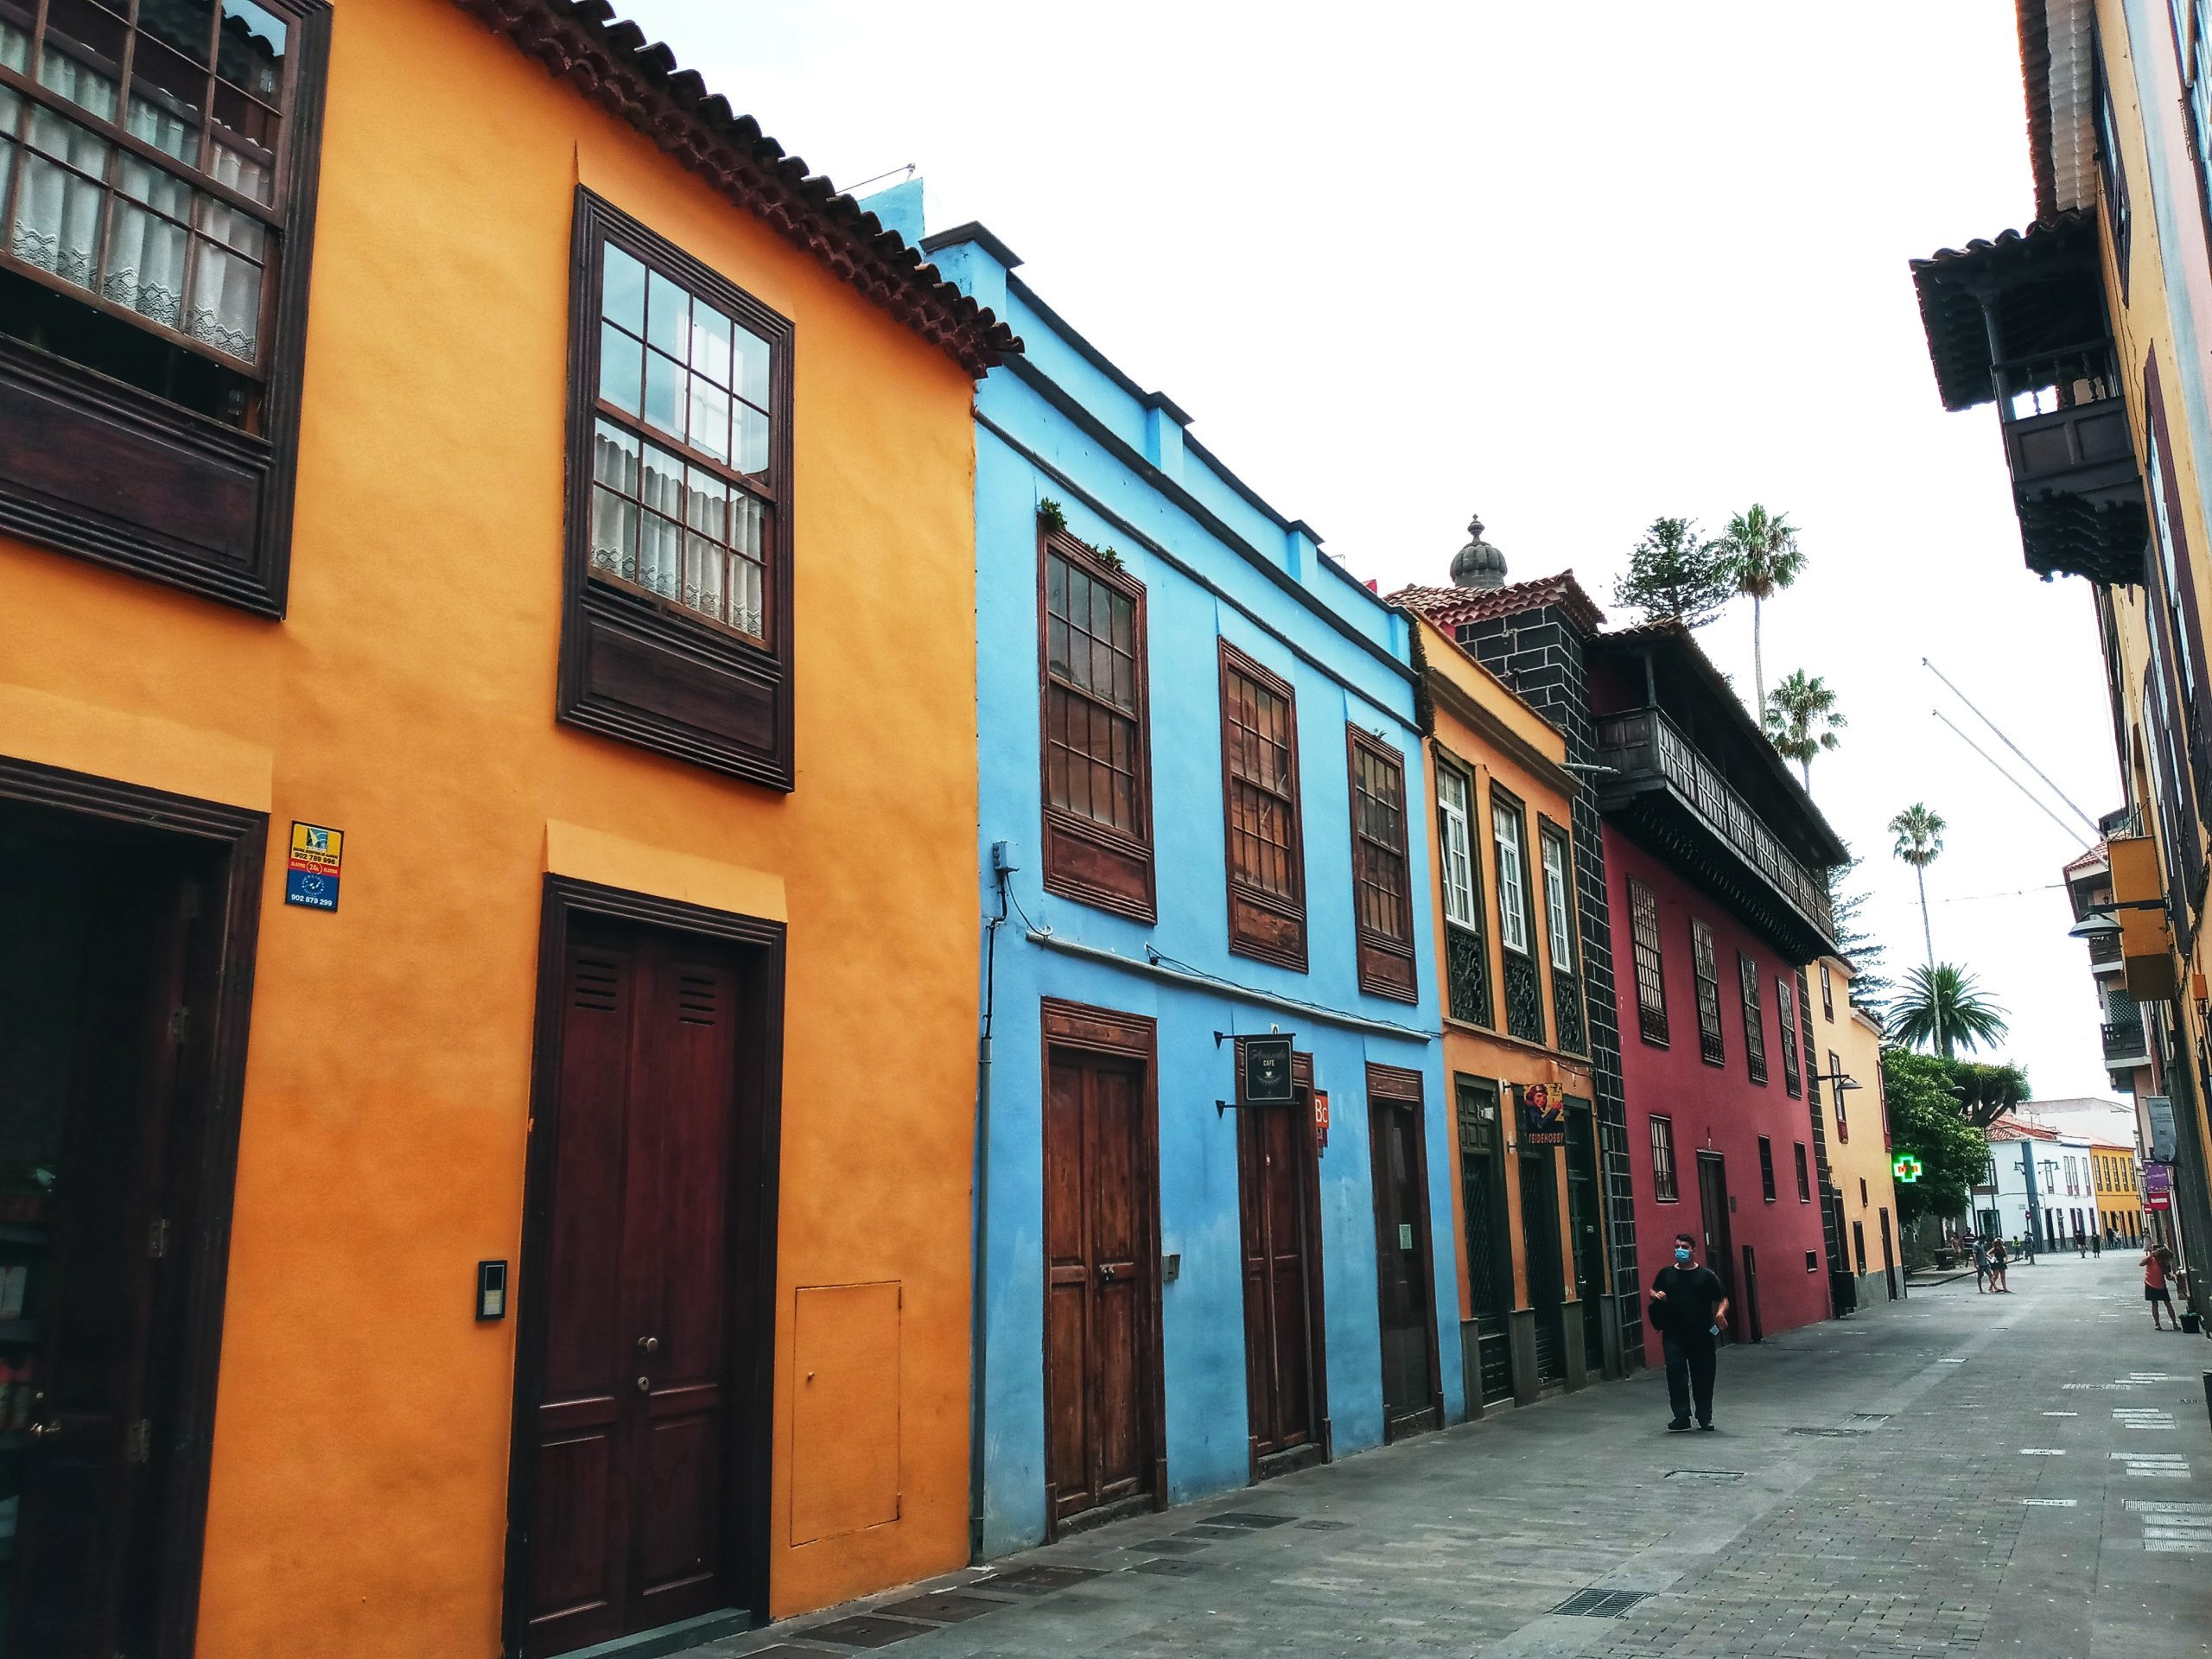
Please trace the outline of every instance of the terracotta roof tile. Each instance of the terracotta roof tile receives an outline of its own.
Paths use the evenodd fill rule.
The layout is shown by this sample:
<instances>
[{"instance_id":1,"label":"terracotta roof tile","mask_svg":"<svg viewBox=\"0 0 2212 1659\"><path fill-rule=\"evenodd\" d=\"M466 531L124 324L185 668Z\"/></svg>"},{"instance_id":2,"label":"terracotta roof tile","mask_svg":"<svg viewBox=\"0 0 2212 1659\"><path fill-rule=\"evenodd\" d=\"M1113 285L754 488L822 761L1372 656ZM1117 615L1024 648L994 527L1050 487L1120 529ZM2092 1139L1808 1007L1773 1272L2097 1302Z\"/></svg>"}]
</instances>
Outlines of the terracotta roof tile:
<instances>
[{"instance_id":1,"label":"terracotta roof tile","mask_svg":"<svg viewBox=\"0 0 2212 1659\"><path fill-rule=\"evenodd\" d=\"M686 168L698 174L739 208L750 213L978 377L1022 345L1005 323L947 281L904 239L761 131L757 123L709 91L696 72L680 68L664 44L649 43L636 24L617 18L607 0L453 0L457 6L508 39L551 73L635 127Z\"/></svg>"},{"instance_id":2,"label":"terracotta roof tile","mask_svg":"<svg viewBox=\"0 0 2212 1659\"><path fill-rule=\"evenodd\" d=\"M1586 632L1594 634L1604 626L1605 614L1581 588L1570 569L1554 575L1492 589L1409 587L1389 595L1391 602L1419 612L1440 628L1453 629L1490 618L1513 614L1547 606L1558 606Z\"/></svg>"}]
</instances>

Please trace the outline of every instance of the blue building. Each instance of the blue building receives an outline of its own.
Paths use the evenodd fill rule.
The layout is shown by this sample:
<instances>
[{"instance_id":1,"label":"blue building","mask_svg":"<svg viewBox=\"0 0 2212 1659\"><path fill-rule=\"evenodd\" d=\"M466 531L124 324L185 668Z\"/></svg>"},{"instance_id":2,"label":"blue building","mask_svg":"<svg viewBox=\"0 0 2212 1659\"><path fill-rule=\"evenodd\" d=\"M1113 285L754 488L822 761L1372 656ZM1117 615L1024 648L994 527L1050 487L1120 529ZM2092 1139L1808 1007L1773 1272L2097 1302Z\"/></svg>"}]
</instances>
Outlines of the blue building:
<instances>
[{"instance_id":1,"label":"blue building","mask_svg":"<svg viewBox=\"0 0 2212 1659\"><path fill-rule=\"evenodd\" d=\"M1174 404L1132 383L1013 273L1017 257L979 225L924 240L941 271L1013 325L1027 348L977 392L978 723L986 1014L979 1181L977 1460L982 1554L1003 1554L1101 1516L1192 1500L1463 1416L1446 1109L1436 1027L1427 803L1408 620L1327 558L1307 525L1281 517L1191 438ZM919 191L911 185L868 205L915 240Z\"/></svg>"}]
</instances>

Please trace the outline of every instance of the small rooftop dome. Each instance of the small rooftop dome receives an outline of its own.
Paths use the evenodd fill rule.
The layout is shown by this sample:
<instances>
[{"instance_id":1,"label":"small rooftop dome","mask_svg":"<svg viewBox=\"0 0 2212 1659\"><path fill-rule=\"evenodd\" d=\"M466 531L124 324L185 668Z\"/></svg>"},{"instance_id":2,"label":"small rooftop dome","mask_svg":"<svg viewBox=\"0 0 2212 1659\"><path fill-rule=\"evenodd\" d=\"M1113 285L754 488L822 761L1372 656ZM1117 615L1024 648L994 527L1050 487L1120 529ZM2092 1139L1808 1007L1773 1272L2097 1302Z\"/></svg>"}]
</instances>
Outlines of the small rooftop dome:
<instances>
[{"instance_id":1,"label":"small rooftop dome","mask_svg":"<svg viewBox=\"0 0 2212 1659\"><path fill-rule=\"evenodd\" d=\"M1478 516L1471 518L1468 526L1471 540L1452 557L1449 573L1454 585L1465 588L1492 590L1503 587L1507 570L1505 557L1498 549L1483 539L1484 525Z\"/></svg>"}]
</instances>

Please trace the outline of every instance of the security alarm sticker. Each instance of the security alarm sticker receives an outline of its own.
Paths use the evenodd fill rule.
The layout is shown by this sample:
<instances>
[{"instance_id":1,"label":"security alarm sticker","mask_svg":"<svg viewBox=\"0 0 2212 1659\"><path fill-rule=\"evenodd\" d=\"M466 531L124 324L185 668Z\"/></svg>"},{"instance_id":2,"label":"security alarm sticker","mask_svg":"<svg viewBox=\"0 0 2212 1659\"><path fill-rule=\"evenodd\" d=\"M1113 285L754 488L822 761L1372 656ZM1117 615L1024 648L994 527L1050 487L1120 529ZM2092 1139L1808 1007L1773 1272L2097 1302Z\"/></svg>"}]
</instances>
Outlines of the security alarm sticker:
<instances>
[{"instance_id":1,"label":"security alarm sticker","mask_svg":"<svg viewBox=\"0 0 2212 1659\"><path fill-rule=\"evenodd\" d=\"M342 861L343 832L338 829L296 822L292 823L287 868L285 903L327 911L337 909Z\"/></svg>"}]
</instances>

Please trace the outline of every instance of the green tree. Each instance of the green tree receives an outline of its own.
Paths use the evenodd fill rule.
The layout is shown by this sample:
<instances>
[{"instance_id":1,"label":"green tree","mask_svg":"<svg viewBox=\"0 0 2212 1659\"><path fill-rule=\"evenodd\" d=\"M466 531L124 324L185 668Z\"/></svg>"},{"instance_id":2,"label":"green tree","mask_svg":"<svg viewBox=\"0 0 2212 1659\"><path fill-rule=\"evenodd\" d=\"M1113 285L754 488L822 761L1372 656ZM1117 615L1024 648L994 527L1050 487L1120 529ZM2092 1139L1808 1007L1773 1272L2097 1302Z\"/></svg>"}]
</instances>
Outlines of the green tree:
<instances>
[{"instance_id":1,"label":"green tree","mask_svg":"<svg viewBox=\"0 0 2212 1659\"><path fill-rule=\"evenodd\" d=\"M1940 963L1930 969L1914 969L1890 1013L1889 1036L1914 1047L1930 1048L1945 1061L1951 1061L1961 1046L1970 1051L1985 1044L1993 1046L2003 1039L2009 1029L2003 1007L1986 996L1971 974L1951 963Z\"/></svg>"},{"instance_id":2,"label":"green tree","mask_svg":"<svg viewBox=\"0 0 2212 1659\"><path fill-rule=\"evenodd\" d=\"M1806 557L1797 545L1796 531L1784 515L1773 513L1757 503L1732 518L1718 543L1719 567L1735 592L1751 598L1753 605L1756 708L1763 709L1767 706L1763 664L1762 611L1764 601L1793 584L1803 569Z\"/></svg>"},{"instance_id":3,"label":"green tree","mask_svg":"<svg viewBox=\"0 0 2212 1659\"><path fill-rule=\"evenodd\" d=\"M2029 1097L2029 1083L2024 1069L2011 1062L1980 1062L1954 1060L1950 1064L1962 1114L1977 1128L1985 1130Z\"/></svg>"},{"instance_id":4,"label":"green tree","mask_svg":"<svg viewBox=\"0 0 2212 1659\"><path fill-rule=\"evenodd\" d=\"M1675 620L1692 629L1713 620L1735 594L1733 582L1720 568L1718 543L1701 538L1694 520L1663 517L1655 519L1630 553L1629 571L1615 582L1614 603L1636 613L1639 622Z\"/></svg>"},{"instance_id":5,"label":"green tree","mask_svg":"<svg viewBox=\"0 0 2212 1659\"><path fill-rule=\"evenodd\" d=\"M1809 796L1809 765L1823 751L1832 752L1840 746L1837 732L1848 723L1837 708L1837 695L1821 677L1809 677L1802 670L1794 671L1766 697L1764 728L1778 753L1800 765L1805 788Z\"/></svg>"},{"instance_id":6,"label":"green tree","mask_svg":"<svg viewBox=\"0 0 2212 1659\"><path fill-rule=\"evenodd\" d=\"M1924 868L1943 852L1943 833L1947 826L1943 818L1923 804L1917 803L1892 817L1886 827L1894 835L1893 855L1914 868L1923 914L1927 965L1931 974L1935 966L1929 918L1924 883Z\"/></svg>"},{"instance_id":7,"label":"green tree","mask_svg":"<svg viewBox=\"0 0 2212 1659\"><path fill-rule=\"evenodd\" d=\"M1850 1002L1871 1014L1878 1021L1885 1021L1887 1005L1896 988L1884 970L1887 948L1866 930L1860 918L1870 895L1863 887L1844 891L1844 884L1856 874L1862 861L1855 854L1847 863L1830 870L1828 879L1832 906L1833 935L1840 953L1853 967Z\"/></svg>"},{"instance_id":8,"label":"green tree","mask_svg":"<svg viewBox=\"0 0 2212 1659\"><path fill-rule=\"evenodd\" d=\"M1897 1185L1898 1218L1904 1226L1929 1215L1948 1219L1964 1211L1968 1188L1982 1179L1989 1159L1988 1143L1961 1108L1955 1065L1936 1057L1886 1046L1882 1054L1883 1076L1893 1151L1914 1154L1923 1170L1917 1182Z\"/></svg>"}]
</instances>

